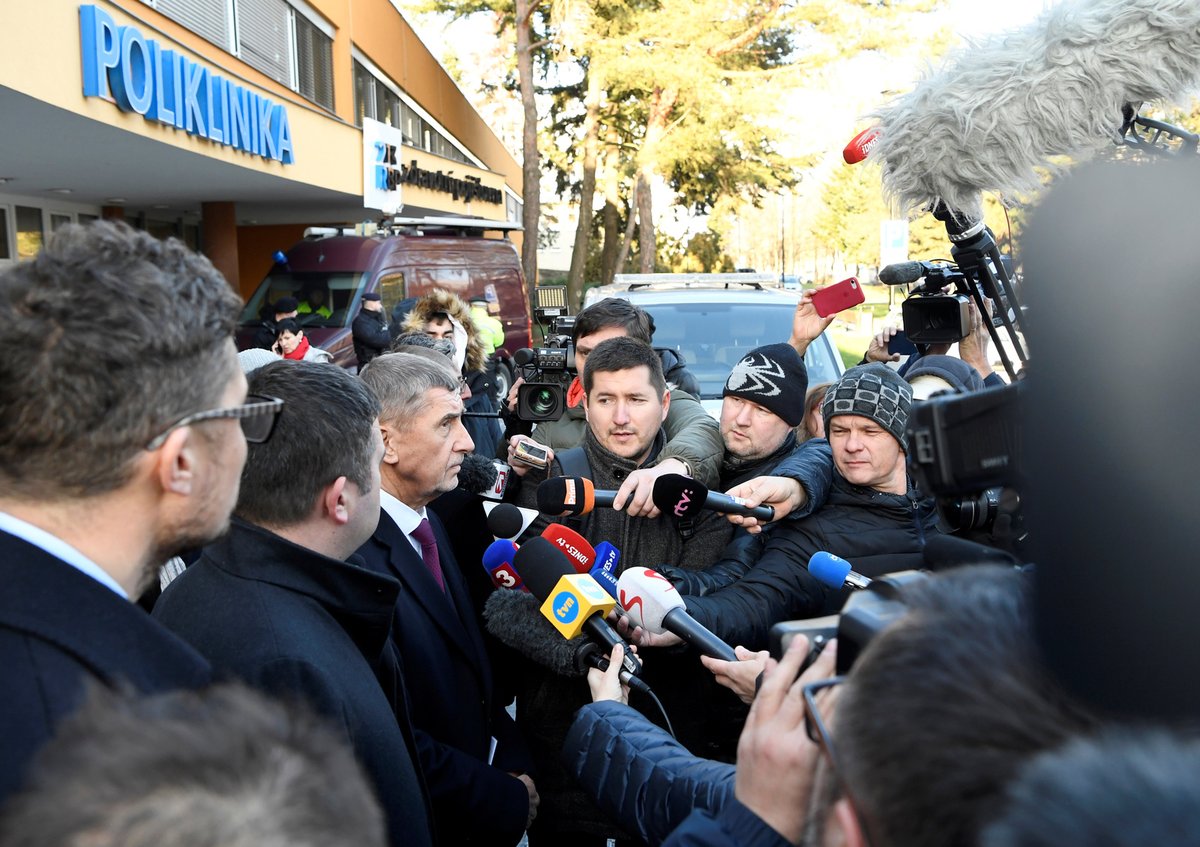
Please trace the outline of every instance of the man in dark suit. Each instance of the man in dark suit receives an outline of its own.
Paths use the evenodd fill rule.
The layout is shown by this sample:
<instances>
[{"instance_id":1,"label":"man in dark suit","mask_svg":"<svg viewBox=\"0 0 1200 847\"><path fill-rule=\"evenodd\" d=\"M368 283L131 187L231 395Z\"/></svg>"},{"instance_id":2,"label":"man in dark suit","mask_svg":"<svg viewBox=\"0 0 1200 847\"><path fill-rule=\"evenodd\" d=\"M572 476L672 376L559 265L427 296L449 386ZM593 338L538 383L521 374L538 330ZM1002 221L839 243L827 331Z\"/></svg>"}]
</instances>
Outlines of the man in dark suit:
<instances>
[{"instance_id":1,"label":"man in dark suit","mask_svg":"<svg viewBox=\"0 0 1200 847\"><path fill-rule=\"evenodd\" d=\"M393 353L374 359L360 376L381 404L380 424L383 437L381 512L375 534L357 551L370 568L398 579L403 586L395 606L392 637L404 659L406 678L413 693L413 721L422 740L422 760L431 791L439 833L450 844L516 845L537 811L538 796L529 771L530 759L513 721L495 695L491 670L467 587L441 523L425 506L441 493L454 489L462 460L474 447L463 425L460 380L451 365L406 353Z\"/></svg>"},{"instance_id":2,"label":"man in dark suit","mask_svg":"<svg viewBox=\"0 0 1200 847\"><path fill-rule=\"evenodd\" d=\"M230 533L205 549L200 559L170 584L154 608L154 616L196 647L220 672L235 675L270 694L306 702L345 734L374 784L388 823L390 844L420 847L434 843L432 822L409 719L401 662L387 638L400 584L348 560L378 524L379 509L379 467L383 450L378 423L378 404L358 379L333 364L279 361L251 373L250 389L286 401L272 441L250 448Z\"/></svg>"},{"instance_id":3,"label":"man in dark suit","mask_svg":"<svg viewBox=\"0 0 1200 847\"><path fill-rule=\"evenodd\" d=\"M80 705L87 684L126 685L145 693L207 684L211 668L195 650L147 617L133 602L164 562L179 551L205 543L226 530L246 452L246 435L267 436L279 404L248 401L232 338L241 303L209 261L173 240L163 242L121 224L101 222L60 229L34 260L15 265L0 275L0 540L0 784L0 803L23 783L30 759L49 738L60 720Z\"/></svg>"}]
</instances>

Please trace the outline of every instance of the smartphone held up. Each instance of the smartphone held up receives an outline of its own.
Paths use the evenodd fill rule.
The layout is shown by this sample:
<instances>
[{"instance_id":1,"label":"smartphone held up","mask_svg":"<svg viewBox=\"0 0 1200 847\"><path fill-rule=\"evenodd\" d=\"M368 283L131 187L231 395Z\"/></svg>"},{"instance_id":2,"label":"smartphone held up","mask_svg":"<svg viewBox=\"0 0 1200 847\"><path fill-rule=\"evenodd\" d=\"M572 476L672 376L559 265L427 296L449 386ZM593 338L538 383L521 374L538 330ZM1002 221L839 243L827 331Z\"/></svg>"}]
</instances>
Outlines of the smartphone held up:
<instances>
[{"instance_id":1,"label":"smartphone held up","mask_svg":"<svg viewBox=\"0 0 1200 847\"><path fill-rule=\"evenodd\" d=\"M856 277L851 277L812 293L812 303L818 315L822 317L827 317L865 302L865 293Z\"/></svg>"}]
</instances>

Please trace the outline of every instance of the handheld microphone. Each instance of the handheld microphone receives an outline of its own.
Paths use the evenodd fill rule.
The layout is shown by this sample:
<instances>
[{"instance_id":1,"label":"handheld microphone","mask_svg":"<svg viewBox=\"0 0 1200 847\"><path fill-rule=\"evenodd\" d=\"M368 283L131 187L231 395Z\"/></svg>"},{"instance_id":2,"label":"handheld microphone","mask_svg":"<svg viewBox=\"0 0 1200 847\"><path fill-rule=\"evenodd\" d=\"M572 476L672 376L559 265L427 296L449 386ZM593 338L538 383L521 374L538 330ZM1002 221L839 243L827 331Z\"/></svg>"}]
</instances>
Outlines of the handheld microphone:
<instances>
[{"instance_id":1,"label":"handheld microphone","mask_svg":"<svg viewBox=\"0 0 1200 847\"><path fill-rule=\"evenodd\" d=\"M595 546L596 560L588 573L614 598L618 598L618 591L617 578L620 553L613 545L605 541Z\"/></svg>"},{"instance_id":2,"label":"handheld microphone","mask_svg":"<svg viewBox=\"0 0 1200 847\"><path fill-rule=\"evenodd\" d=\"M619 602L636 624L654 634L673 633L694 647L703 655L727 661L738 661L736 654L730 646L687 613L684 602L674 587L667 579L651 569L633 568L622 573L618 582Z\"/></svg>"},{"instance_id":3,"label":"handheld microphone","mask_svg":"<svg viewBox=\"0 0 1200 847\"><path fill-rule=\"evenodd\" d=\"M656 507L681 519L693 517L704 508L721 513L752 517L768 523L774 519L774 507L763 505L749 508L744 500L726 494L710 491L699 482L681 475L667 474L658 478L653 485L652 499Z\"/></svg>"},{"instance_id":4,"label":"handheld microphone","mask_svg":"<svg viewBox=\"0 0 1200 847\"><path fill-rule=\"evenodd\" d=\"M513 565L518 546L508 539L498 539L487 548L482 558L482 564L496 588L516 589L527 591L520 576Z\"/></svg>"},{"instance_id":5,"label":"handheld microphone","mask_svg":"<svg viewBox=\"0 0 1200 847\"><path fill-rule=\"evenodd\" d=\"M871 153L880 136L880 130L878 126L872 126L858 133L846 146L843 151L843 159L848 164L856 164L866 159Z\"/></svg>"},{"instance_id":6,"label":"handheld microphone","mask_svg":"<svg viewBox=\"0 0 1200 847\"><path fill-rule=\"evenodd\" d=\"M483 506L486 513L489 532L496 538L514 539L520 536L539 515L536 511L521 508L509 503L484 503Z\"/></svg>"},{"instance_id":7,"label":"handheld microphone","mask_svg":"<svg viewBox=\"0 0 1200 847\"><path fill-rule=\"evenodd\" d=\"M592 481L581 477L552 477L540 483L537 489L538 512L554 516L570 516L587 514L596 507L612 507L617 492L613 490L596 490Z\"/></svg>"},{"instance_id":8,"label":"handheld microphone","mask_svg":"<svg viewBox=\"0 0 1200 847\"><path fill-rule=\"evenodd\" d=\"M875 114L881 132L870 153L882 165L885 190L904 209L917 209L940 201L972 218L982 218L980 191L993 190L1010 197L1041 189L1039 168L1055 169L1051 157L1066 156L1081 162L1118 138L1124 103L1174 98L1190 89L1200 75L1200 5L1186 0L1123 0L1119 2L1060 0L1029 25L957 51L940 69L925 78L910 93L894 99Z\"/></svg>"},{"instance_id":9,"label":"handheld microphone","mask_svg":"<svg viewBox=\"0 0 1200 847\"><path fill-rule=\"evenodd\" d=\"M626 651L623 665L630 673L641 674L642 665L626 643L604 619L603 615L594 613L608 603L608 609L613 608L612 600L587 574L576 574L568 561L553 543L539 536L530 540L517 551L516 560L517 569L532 594L543 603L543 609L549 604L550 613L547 617L564 635L567 628L572 628L576 617L582 619L579 629L585 633L606 652L610 652L613 646L620 643ZM593 610L587 616L580 612L586 602ZM574 601L575 615L567 604L568 599ZM553 598L559 602L549 603Z\"/></svg>"},{"instance_id":10,"label":"handheld microphone","mask_svg":"<svg viewBox=\"0 0 1200 847\"><path fill-rule=\"evenodd\" d=\"M585 644L583 649L575 656L581 667L585 665L596 668L602 671L607 671L610 665L609 657L602 653L598 646L590 642ZM648 694L652 693L648 685L643 681L632 674L623 666L619 672L619 680L633 689Z\"/></svg>"},{"instance_id":11,"label":"handheld microphone","mask_svg":"<svg viewBox=\"0 0 1200 847\"><path fill-rule=\"evenodd\" d=\"M837 589L847 587L857 590L867 589L873 580L852 570L849 562L837 556L824 551L817 551L810 557L807 567L810 573L819 581L830 588Z\"/></svg>"},{"instance_id":12,"label":"handheld microphone","mask_svg":"<svg viewBox=\"0 0 1200 847\"><path fill-rule=\"evenodd\" d=\"M507 483L509 467L493 460L472 453L465 456L459 468L457 487L490 499L501 499Z\"/></svg>"},{"instance_id":13,"label":"handheld microphone","mask_svg":"<svg viewBox=\"0 0 1200 847\"><path fill-rule=\"evenodd\" d=\"M577 573L587 574L596 560L596 551L586 539L576 531L561 524L552 523L543 530L541 537L553 543L558 549L571 563Z\"/></svg>"}]
</instances>

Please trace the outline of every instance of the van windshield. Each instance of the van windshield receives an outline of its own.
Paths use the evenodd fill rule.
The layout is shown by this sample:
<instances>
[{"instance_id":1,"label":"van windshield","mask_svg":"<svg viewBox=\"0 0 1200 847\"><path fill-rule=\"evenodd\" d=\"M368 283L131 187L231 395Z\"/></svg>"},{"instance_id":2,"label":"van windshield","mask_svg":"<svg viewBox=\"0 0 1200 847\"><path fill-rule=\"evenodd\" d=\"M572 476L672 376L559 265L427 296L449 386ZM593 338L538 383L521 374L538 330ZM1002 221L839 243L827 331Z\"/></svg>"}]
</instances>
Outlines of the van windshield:
<instances>
[{"instance_id":1,"label":"van windshield","mask_svg":"<svg viewBox=\"0 0 1200 847\"><path fill-rule=\"evenodd\" d=\"M254 326L275 314L272 306L280 297L293 296L299 303L297 319L305 327L342 327L350 325L366 274L353 272L292 272L277 268L260 285L248 302L241 316L241 325Z\"/></svg>"}]
</instances>

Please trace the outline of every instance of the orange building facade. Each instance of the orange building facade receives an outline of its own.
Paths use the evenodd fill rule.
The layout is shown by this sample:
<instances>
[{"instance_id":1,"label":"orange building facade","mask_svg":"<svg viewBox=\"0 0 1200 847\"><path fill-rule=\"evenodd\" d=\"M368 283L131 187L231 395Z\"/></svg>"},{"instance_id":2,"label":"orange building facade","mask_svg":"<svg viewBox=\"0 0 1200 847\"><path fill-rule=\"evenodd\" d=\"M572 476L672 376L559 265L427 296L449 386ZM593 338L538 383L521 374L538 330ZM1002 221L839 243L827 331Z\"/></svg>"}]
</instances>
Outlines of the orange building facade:
<instances>
[{"instance_id":1,"label":"orange building facade","mask_svg":"<svg viewBox=\"0 0 1200 847\"><path fill-rule=\"evenodd\" d=\"M0 266L29 257L57 225L100 217L121 217L160 236L175 235L206 253L244 296L270 269L273 253L300 239L305 226L374 223L396 211L407 217L454 214L506 221L520 221L520 166L469 103L390 0L0 0L0 18L8 35L0 63Z\"/></svg>"}]
</instances>

